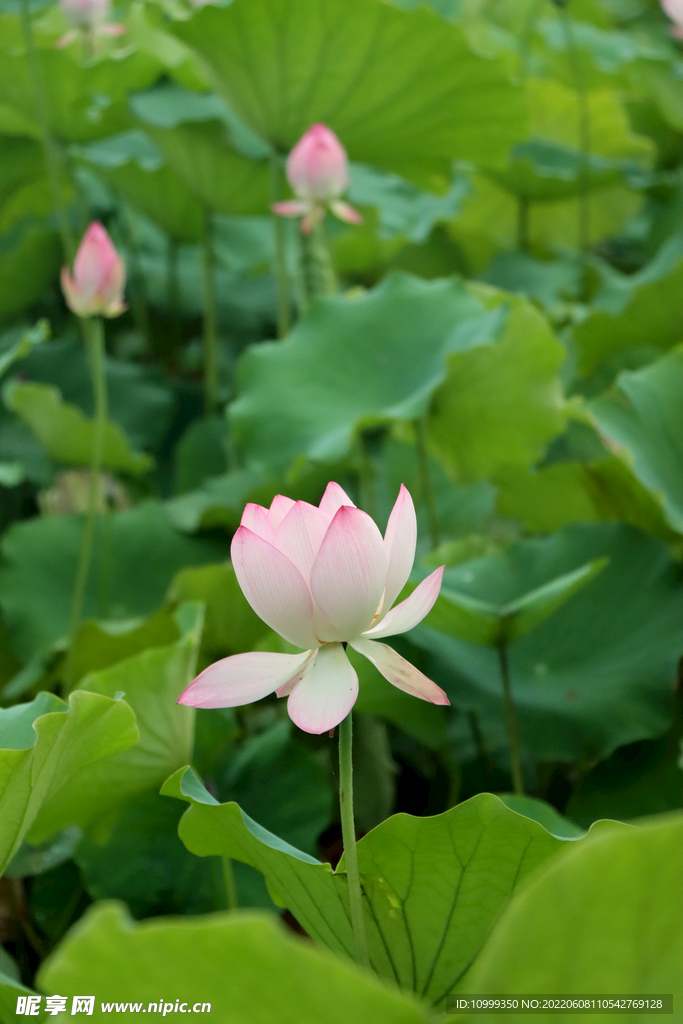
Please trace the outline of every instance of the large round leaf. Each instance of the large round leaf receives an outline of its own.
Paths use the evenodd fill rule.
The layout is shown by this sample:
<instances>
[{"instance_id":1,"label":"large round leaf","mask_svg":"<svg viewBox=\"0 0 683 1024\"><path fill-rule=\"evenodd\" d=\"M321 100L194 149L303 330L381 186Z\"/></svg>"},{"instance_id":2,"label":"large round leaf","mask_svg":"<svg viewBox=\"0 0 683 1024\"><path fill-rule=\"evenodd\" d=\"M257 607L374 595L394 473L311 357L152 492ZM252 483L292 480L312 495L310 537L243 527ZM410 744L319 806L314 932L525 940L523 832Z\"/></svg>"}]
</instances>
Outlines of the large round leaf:
<instances>
[{"instance_id":1,"label":"large round leaf","mask_svg":"<svg viewBox=\"0 0 683 1024\"><path fill-rule=\"evenodd\" d=\"M285 153L315 121L328 123L343 141L353 159L397 169L446 161L455 158L501 163L511 142L525 133L524 98L520 90L509 83L504 61L474 55L459 27L445 23L426 8L407 13L379 0L237 0L226 8L206 7L187 22L176 22L172 30L202 56L210 83L255 131Z\"/></svg>"},{"instance_id":2,"label":"large round leaf","mask_svg":"<svg viewBox=\"0 0 683 1024\"><path fill-rule=\"evenodd\" d=\"M434 389L444 380L446 354L473 348L496 336L505 320L505 308L488 313L457 278L429 283L401 274L392 274L374 290L359 297L335 297L316 302L284 341L253 346L241 361L239 396L230 409L235 439L252 463L277 473L286 470L297 456L330 462L347 455L357 426L411 419L424 412Z\"/></svg>"},{"instance_id":3,"label":"large round leaf","mask_svg":"<svg viewBox=\"0 0 683 1024\"><path fill-rule=\"evenodd\" d=\"M195 198L212 210L228 215L261 215L269 212L271 199L270 168L267 162L250 160L231 149L231 134L225 124L217 120L203 122L182 124L170 129L146 125L146 129L158 145L169 163Z\"/></svg>"},{"instance_id":4,"label":"large round leaf","mask_svg":"<svg viewBox=\"0 0 683 1024\"><path fill-rule=\"evenodd\" d=\"M102 137L129 127L133 119L127 105L126 94L129 90L144 88L158 75L159 66L155 61L140 53L124 55L120 59L104 60L82 67L65 50L43 49L38 52L39 67L42 78L49 122L53 133L65 141L78 142ZM34 88L31 76L31 65L24 54L3 53L0 63L0 106L8 108L18 121L25 120L27 133L40 139L41 131L36 112Z\"/></svg>"},{"instance_id":5,"label":"large round leaf","mask_svg":"<svg viewBox=\"0 0 683 1024\"><path fill-rule=\"evenodd\" d=\"M651 820L645 827L603 834L574 844L514 898L497 924L479 960L468 977L463 992L567 994L625 995L672 994L675 1009L683 996L683 931L680 926L680 908L683 903L683 860L679 854L683 839L683 813ZM624 1020L646 1023L653 1014L636 1010L619 1014ZM483 1014L476 1021L498 1022L499 1015ZM577 1021L588 1019L582 1014L571 1015Z\"/></svg>"},{"instance_id":6,"label":"large round leaf","mask_svg":"<svg viewBox=\"0 0 683 1024\"><path fill-rule=\"evenodd\" d=\"M121 906L109 903L94 907L43 966L38 983L45 992L86 992L95 993L98 1019L103 1001L134 1001L135 1015L166 1006L174 1009L176 999L188 1009L207 1007L206 1017L217 1024L271 1024L275 1014L279 1024L346 1024L350 1021L370 1020L375 1024L428 1024L427 1010L394 988L386 988L366 972L322 954L289 933L270 916L255 913L205 916L171 920L161 918L135 926Z\"/></svg>"},{"instance_id":7,"label":"large round leaf","mask_svg":"<svg viewBox=\"0 0 683 1024\"><path fill-rule=\"evenodd\" d=\"M661 500L669 523L678 533L683 533L683 401L683 346L641 371L620 373L614 391L594 400L589 406L597 420L601 431L614 444L625 448L632 458L634 475Z\"/></svg>"},{"instance_id":8,"label":"large round leaf","mask_svg":"<svg viewBox=\"0 0 683 1024\"><path fill-rule=\"evenodd\" d=\"M445 572L445 585L479 599L512 600L519 594L595 558L609 557L609 565L551 616L509 648L513 692L526 754L542 761L591 761L607 756L620 745L663 733L669 724L671 693L683 644L683 589L679 573L664 545L627 526L571 526L547 540L520 542L498 556L477 560ZM430 628L428 619L410 637L433 655L424 670L444 686L456 708L477 711L490 753L506 745L500 674L497 653Z\"/></svg>"},{"instance_id":9,"label":"large round leaf","mask_svg":"<svg viewBox=\"0 0 683 1024\"><path fill-rule=\"evenodd\" d=\"M541 824L506 807L497 796L483 792L442 814L421 818L399 813L385 820L358 843L371 965L381 976L442 1006L478 954L495 919L518 886L533 871L561 851L565 841L549 834ZM179 834L190 850L201 856L226 855L253 865L265 875L272 890L318 944L344 956L351 953L353 939L348 916L345 862L343 858L335 872L262 828L233 803L218 804L190 769L178 772L165 783L162 792L188 801L191 805L180 823ZM600 823L597 832L607 828L628 828Z\"/></svg>"},{"instance_id":10,"label":"large round leaf","mask_svg":"<svg viewBox=\"0 0 683 1024\"><path fill-rule=\"evenodd\" d=\"M529 301L477 285L473 291L491 309L510 309L504 329L497 342L469 351L453 351L447 358L448 375L435 394L428 421L429 437L434 451L456 479L464 482L490 478L498 469L531 464L541 455L548 441L564 428L566 413L559 372L566 354L543 315Z\"/></svg>"},{"instance_id":11,"label":"large round leaf","mask_svg":"<svg viewBox=\"0 0 683 1024\"><path fill-rule=\"evenodd\" d=\"M147 502L128 512L112 513L109 536L100 531L84 605L84 617L106 617L122 619L148 614L160 605L173 575L182 567L216 560L227 554L224 547L180 535L173 530L158 504ZM84 519L78 516L47 516L15 524L4 534L0 570L0 603L17 653L26 660L67 634L71 598Z\"/></svg>"}]
</instances>

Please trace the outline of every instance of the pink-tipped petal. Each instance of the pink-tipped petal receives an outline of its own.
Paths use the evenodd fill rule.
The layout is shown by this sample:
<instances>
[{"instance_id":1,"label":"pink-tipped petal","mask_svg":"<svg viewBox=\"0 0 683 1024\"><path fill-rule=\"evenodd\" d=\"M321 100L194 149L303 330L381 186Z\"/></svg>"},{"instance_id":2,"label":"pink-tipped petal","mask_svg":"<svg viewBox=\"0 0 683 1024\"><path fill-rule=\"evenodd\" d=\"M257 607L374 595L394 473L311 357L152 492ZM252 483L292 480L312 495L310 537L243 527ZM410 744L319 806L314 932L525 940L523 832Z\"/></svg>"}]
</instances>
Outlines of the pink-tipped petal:
<instances>
[{"instance_id":1,"label":"pink-tipped petal","mask_svg":"<svg viewBox=\"0 0 683 1024\"><path fill-rule=\"evenodd\" d=\"M402 483L400 491L391 513L385 533L384 543L387 560L387 578L382 610L388 610L399 595L409 577L414 561L417 536L417 524L414 506L411 495Z\"/></svg>"},{"instance_id":2,"label":"pink-tipped petal","mask_svg":"<svg viewBox=\"0 0 683 1024\"><path fill-rule=\"evenodd\" d=\"M389 682L399 689L411 695L438 705L449 705L450 701L443 690L389 646L362 638L358 638L350 643L354 650L368 659Z\"/></svg>"},{"instance_id":3,"label":"pink-tipped petal","mask_svg":"<svg viewBox=\"0 0 683 1024\"><path fill-rule=\"evenodd\" d=\"M291 655L266 652L249 652L225 658L209 666L191 682L178 699L178 703L200 708L217 708L241 706L261 699L293 680L298 682L314 652L308 651L301 655Z\"/></svg>"},{"instance_id":4,"label":"pink-tipped petal","mask_svg":"<svg viewBox=\"0 0 683 1024\"><path fill-rule=\"evenodd\" d=\"M330 202L329 207L332 213L340 220L347 223L357 225L363 223L363 217L356 209L346 202L337 199Z\"/></svg>"},{"instance_id":5,"label":"pink-tipped petal","mask_svg":"<svg viewBox=\"0 0 683 1024\"><path fill-rule=\"evenodd\" d=\"M239 584L249 604L264 622L296 646L306 649L317 648L318 642L313 630L313 607L309 589L300 572L293 563L272 545L245 527L241 526L234 535L231 547L231 557Z\"/></svg>"},{"instance_id":6,"label":"pink-tipped petal","mask_svg":"<svg viewBox=\"0 0 683 1024\"><path fill-rule=\"evenodd\" d=\"M119 23L110 23L102 26L97 30L98 34L104 36L115 37L120 36L126 33L126 27Z\"/></svg>"},{"instance_id":7,"label":"pink-tipped petal","mask_svg":"<svg viewBox=\"0 0 683 1024\"><path fill-rule=\"evenodd\" d=\"M267 514L269 522L274 532L278 528L283 519L295 504L295 500L283 495L276 495L273 499Z\"/></svg>"},{"instance_id":8,"label":"pink-tipped petal","mask_svg":"<svg viewBox=\"0 0 683 1024\"><path fill-rule=\"evenodd\" d=\"M334 728L349 714L356 700L358 692L358 676L350 664L341 643L323 645L318 651L317 657L303 677L295 686L288 698L287 711L293 722L304 731L315 734L322 734Z\"/></svg>"},{"instance_id":9,"label":"pink-tipped petal","mask_svg":"<svg viewBox=\"0 0 683 1024\"><path fill-rule=\"evenodd\" d=\"M384 590L386 575L386 559L382 537L376 525L370 517L360 509L342 505L337 511L323 540L311 571L310 586L313 598L323 614L333 625L338 635L329 639L351 640L370 626Z\"/></svg>"},{"instance_id":10,"label":"pink-tipped petal","mask_svg":"<svg viewBox=\"0 0 683 1024\"><path fill-rule=\"evenodd\" d=\"M271 208L272 212L285 217L296 217L304 215L310 211L310 203L296 200L284 201L272 204Z\"/></svg>"},{"instance_id":11,"label":"pink-tipped petal","mask_svg":"<svg viewBox=\"0 0 683 1024\"><path fill-rule=\"evenodd\" d=\"M320 510L330 517L334 516L340 507L345 506L356 507L340 485L335 482L329 482L319 505Z\"/></svg>"},{"instance_id":12,"label":"pink-tipped petal","mask_svg":"<svg viewBox=\"0 0 683 1024\"><path fill-rule=\"evenodd\" d=\"M409 597L389 611L376 626L366 631L363 636L371 639L375 639L400 634L413 628L426 616L433 606L440 592L444 565L436 570L420 583Z\"/></svg>"},{"instance_id":13,"label":"pink-tipped petal","mask_svg":"<svg viewBox=\"0 0 683 1024\"><path fill-rule=\"evenodd\" d=\"M267 511L260 505L253 503L247 503L242 514L240 525L245 527L265 540L272 543L274 536L274 530L269 521Z\"/></svg>"},{"instance_id":14,"label":"pink-tipped petal","mask_svg":"<svg viewBox=\"0 0 683 1024\"><path fill-rule=\"evenodd\" d=\"M273 544L297 566L308 584L310 577L310 572L324 537L331 523L331 517L322 512L319 508L304 501L297 501L285 517L275 533Z\"/></svg>"}]
</instances>

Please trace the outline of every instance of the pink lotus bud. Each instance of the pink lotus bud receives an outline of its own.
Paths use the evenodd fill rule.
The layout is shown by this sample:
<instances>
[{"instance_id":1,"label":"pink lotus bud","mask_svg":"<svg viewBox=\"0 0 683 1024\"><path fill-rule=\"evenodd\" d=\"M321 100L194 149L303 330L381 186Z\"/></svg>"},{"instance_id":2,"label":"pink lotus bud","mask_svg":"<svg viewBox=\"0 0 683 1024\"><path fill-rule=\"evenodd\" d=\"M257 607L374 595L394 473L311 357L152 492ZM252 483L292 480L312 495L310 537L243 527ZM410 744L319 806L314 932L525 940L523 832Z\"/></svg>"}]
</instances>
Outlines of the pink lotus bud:
<instances>
[{"instance_id":1,"label":"pink lotus bud","mask_svg":"<svg viewBox=\"0 0 683 1024\"><path fill-rule=\"evenodd\" d=\"M346 655L347 644L370 661L391 684L410 694L436 704L450 703L445 692L388 645L376 641L411 629L429 613L440 591L443 566L422 581L408 598L392 607L409 577L415 554L417 528L414 506L408 490L402 486L383 537L368 514L356 508L339 485L330 482L318 507L277 495L268 509L248 503L230 548L234 569L247 601L264 622L297 647L304 649L299 655L257 652L234 655L209 666L183 691L178 703L205 708L234 707L258 700L272 693L288 697L287 709L291 718L302 730L319 735L336 727L351 711L358 693L358 677Z\"/></svg>"},{"instance_id":2,"label":"pink lotus bud","mask_svg":"<svg viewBox=\"0 0 683 1024\"><path fill-rule=\"evenodd\" d=\"M667 16L675 23L670 29L670 34L677 38L683 38L683 0L661 0L661 5Z\"/></svg>"},{"instance_id":3,"label":"pink lotus bud","mask_svg":"<svg viewBox=\"0 0 683 1024\"><path fill-rule=\"evenodd\" d=\"M348 162L346 153L335 133L324 124L314 124L304 135L291 151L287 161L287 177L294 192L300 199L326 202L341 196L350 184L348 173Z\"/></svg>"},{"instance_id":4,"label":"pink lotus bud","mask_svg":"<svg viewBox=\"0 0 683 1024\"><path fill-rule=\"evenodd\" d=\"M110 0L59 0L59 5L63 13L76 28L85 29L91 29L104 24L109 16L111 5Z\"/></svg>"},{"instance_id":5,"label":"pink lotus bud","mask_svg":"<svg viewBox=\"0 0 683 1024\"><path fill-rule=\"evenodd\" d=\"M125 267L102 223L93 222L89 226L78 249L75 259L73 278L66 267L62 268L61 283L66 303L73 312L82 317L99 315L107 317L119 316L126 308L123 299L125 280Z\"/></svg>"},{"instance_id":6,"label":"pink lotus bud","mask_svg":"<svg viewBox=\"0 0 683 1024\"><path fill-rule=\"evenodd\" d=\"M314 124L303 136L289 154L286 167L288 180L298 200L275 203L272 208L274 212L287 217L302 216L302 232L308 234L324 217L326 207L343 221L356 224L361 223L363 217L353 208L339 198L349 186L348 161L346 152L335 133L324 124Z\"/></svg>"},{"instance_id":7,"label":"pink lotus bud","mask_svg":"<svg viewBox=\"0 0 683 1024\"><path fill-rule=\"evenodd\" d=\"M59 5L63 13L74 27L66 33L54 44L56 48L60 49L72 43L80 37L86 41L93 52L97 49L97 37L112 36L119 36L125 33L125 27L120 24L107 21L110 11L111 4L110 0L59 0Z\"/></svg>"}]
</instances>

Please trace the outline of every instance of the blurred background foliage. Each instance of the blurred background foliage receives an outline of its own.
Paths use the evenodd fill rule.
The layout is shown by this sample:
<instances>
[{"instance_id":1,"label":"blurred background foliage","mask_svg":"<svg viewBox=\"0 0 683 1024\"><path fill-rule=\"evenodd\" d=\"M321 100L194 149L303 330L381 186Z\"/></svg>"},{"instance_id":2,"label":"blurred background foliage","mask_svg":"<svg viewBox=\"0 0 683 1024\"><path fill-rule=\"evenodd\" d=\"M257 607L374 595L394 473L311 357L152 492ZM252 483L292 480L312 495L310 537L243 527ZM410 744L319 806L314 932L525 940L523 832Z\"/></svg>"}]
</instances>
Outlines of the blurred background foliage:
<instances>
[{"instance_id":1,"label":"blurred background foliage","mask_svg":"<svg viewBox=\"0 0 683 1024\"><path fill-rule=\"evenodd\" d=\"M335 863L341 850L331 741L295 732L276 698L242 709L196 712L174 703L196 668L239 651L287 649L247 606L227 558L244 504L282 493L316 502L332 478L384 527L401 482L415 497L420 531L413 583L445 562L444 589L431 615L395 646L448 692L451 709L423 704L392 688L363 660L356 732L357 825L364 834L399 810L418 816L454 813L475 793L510 791L511 764L500 655L504 648L518 720L526 803L509 805L558 834L578 835L602 817L626 821L683 806L683 717L678 682L683 636L683 55L657 0L393 0L241 0L194 8L187 0L122 0L113 11L127 32L88 51L78 40L56 50L67 23L56 4L0 0L0 729L13 783L0 797L3 824L0 935L8 950L1 974L30 984L39 963L94 900L121 899L135 918L204 914L226 905L219 849L195 840L208 856L195 857L177 836L182 803L157 794L165 779L191 762L203 783L196 803L236 800L249 817L307 855ZM68 618L87 495L93 408L86 348L58 290L59 269L91 219L103 221L128 267L127 313L106 325L109 414L102 507L82 623L68 652ZM297 223L272 220L270 202L285 197L284 156L316 120L335 130L352 160L349 199L364 215L363 226L327 223L340 292L305 307ZM239 905L275 909L277 891L258 853L234 861ZM153 945L157 931L134 932L104 908L88 919L104 949ZM83 977L83 931L47 974L52 987ZM291 940L236 921L223 938L257 952ZM214 309L219 341L218 393L205 387L203 339ZM378 1020L421 1020L413 1004L395 1006L366 980ZM341 966L319 960L349 1004L339 1021L356 1012ZM187 918L197 964L213 925ZM482 987L505 991L491 957L479 969ZM309 950L285 953L294 973L304 971ZM509 963L502 931L498 962Z\"/></svg>"}]
</instances>

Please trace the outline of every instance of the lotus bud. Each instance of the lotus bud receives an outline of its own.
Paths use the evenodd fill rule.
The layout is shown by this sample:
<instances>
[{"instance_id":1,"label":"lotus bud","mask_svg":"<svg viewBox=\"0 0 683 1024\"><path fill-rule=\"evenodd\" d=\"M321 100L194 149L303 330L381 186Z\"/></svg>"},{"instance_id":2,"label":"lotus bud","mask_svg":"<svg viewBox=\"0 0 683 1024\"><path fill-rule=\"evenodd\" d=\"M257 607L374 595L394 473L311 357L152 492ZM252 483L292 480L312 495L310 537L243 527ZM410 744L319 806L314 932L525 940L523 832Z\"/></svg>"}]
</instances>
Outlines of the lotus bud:
<instances>
[{"instance_id":1,"label":"lotus bud","mask_svg":"<svg viewBox=\"0 0 683 1024\"><path fill-rule=\"evenodd\" d=\"M356 224L362 222L362 217L355 209L339 199L350 185L347 153L335 133L324 124L314 124L303 136L291 151L287 160L286 171L288 180L297 200L274 204L273 211L284 216L302 216L302 231L308 234L324 216L327 208L341 220Z\"/></svg>"},{"instance_id":2,"label":"lotus bud","mask_svg":"<svg viewBox=\"0 0 683 1024\"><path fill-rule=\"evenodd\" d=\"M98 316L113 317L120 315L126 308L123 299L125 280L125 267L102 223L92 222L88 228L76 254L72 277L66 266L61 269L61 284L66 303L75 314L82 317Z\"/></svg>"},{"instance_id":3,"label":"lotus bud","mask_svg":"<svg viewBox=\"0 0 683 1024\"><path fill-rule=\"evenodd\" d=\"M59 6L68 21L72 24L73 28L59 39L54 46L62 48L80 37L90 42L90 46L94 49L96 36L119 36L125 32L125 27L119 23L108 22L111 6L111 0L59 0Z\"/></svg>"},{"instance_id":4,"label":"lotus bud","mask_svg":"<svg viewBox=\"0 0 683 1024\"><path fill-rule=\"evenodd\" d=\"M676 38L683 39L683 0L661 0L661 5L664 11L674 24L670 28L670 34Z\"/></svg>"}]
</instances>

